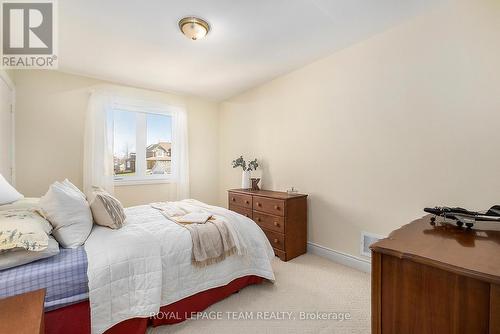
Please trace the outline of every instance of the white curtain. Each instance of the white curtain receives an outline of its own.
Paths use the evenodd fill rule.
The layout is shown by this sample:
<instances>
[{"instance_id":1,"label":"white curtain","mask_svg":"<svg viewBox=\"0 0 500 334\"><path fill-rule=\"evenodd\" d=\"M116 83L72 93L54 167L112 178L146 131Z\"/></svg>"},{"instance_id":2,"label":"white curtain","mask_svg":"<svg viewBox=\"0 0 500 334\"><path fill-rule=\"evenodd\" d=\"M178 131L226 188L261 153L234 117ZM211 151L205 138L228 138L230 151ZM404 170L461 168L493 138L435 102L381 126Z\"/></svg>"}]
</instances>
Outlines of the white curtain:
<instances>
[{"instance_id":1,"label":"white curtain","mask_svg":"<svg viewBox=\"0 0 500 334\"><path fill-rule=\"evenodd\" d=\"M175 183L176 191L176 200L186 199L190 197L189 172L188 143L188 131L186 110L177 108L172 111L172 142L172 176Z\"/></svg>"},{"instance_id":2,"label":"white curtain","mask_svg":"<svg viewBox=\"0 0 500 334\"><path fill-rule=\"evenodd\" d=\"M84 194L90 195L93 186L97 186L102 188L112 194L114 193L113 166L113 130L112 113L108 112L110 110L112 102L110 97L104 94L97 92L92 92L89 100L86 117L84 139L84 153L83 180Z\"/></svg>"},{"instance_id":3,"label":"white curtain","mask_svg":"<svg viewBox=\"0 0 500 334\"><path fill-rule=\"evenodd\" d=\"M84 169L84 190L87 195L92 190L92 186L99 186L112 194L114 193L113 168L113 125L112 110L116 109L134 112L164 114L172 116L172 156L171 177L165 186L170 187L171 198L162 200L179 200L189 198L189 170L188 147L188 127L187 114L184 108L165 105L160 103L145 101L124 96L118 96L102 92L93 92L90 97L85 128Z\"/></svg>"}]
</instances>

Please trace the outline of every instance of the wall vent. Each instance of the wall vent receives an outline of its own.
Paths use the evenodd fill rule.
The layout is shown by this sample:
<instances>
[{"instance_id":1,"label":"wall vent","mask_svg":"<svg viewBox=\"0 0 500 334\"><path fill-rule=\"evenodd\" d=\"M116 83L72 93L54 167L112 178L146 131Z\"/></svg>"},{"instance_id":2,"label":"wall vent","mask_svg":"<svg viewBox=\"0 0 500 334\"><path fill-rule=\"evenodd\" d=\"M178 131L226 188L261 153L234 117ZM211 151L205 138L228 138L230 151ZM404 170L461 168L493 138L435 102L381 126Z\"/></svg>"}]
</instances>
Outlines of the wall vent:
<instances>
[{"instance_id":1,"label":"wall vent","mask_svg":"<svg viewBox=\"0 0 500 334\"><path fill-rule=\"evenodd\" d=\"M381 239L386 238L383 236L363 231L361 232L361 236L360 251L361 255L368 257L371 257L371 254L370 245L380 240Z\"/></svg>"}]
</instances>

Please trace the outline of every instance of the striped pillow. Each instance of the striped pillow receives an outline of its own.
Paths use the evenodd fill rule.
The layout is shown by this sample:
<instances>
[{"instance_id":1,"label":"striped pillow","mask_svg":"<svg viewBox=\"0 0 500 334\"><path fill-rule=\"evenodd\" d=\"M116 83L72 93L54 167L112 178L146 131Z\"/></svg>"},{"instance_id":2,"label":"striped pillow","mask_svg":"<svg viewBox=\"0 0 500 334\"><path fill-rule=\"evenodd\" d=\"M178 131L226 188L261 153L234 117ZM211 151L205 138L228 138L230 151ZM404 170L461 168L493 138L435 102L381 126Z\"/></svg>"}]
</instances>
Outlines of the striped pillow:
<instances>
[{"instance_id":1,"label":"striped pillow","mask_svg":"<svg viewBox=\"0 0 500 334\"><path fill-rule=\"evenodd\" d=\"M92 199L90 205L94 221L98 225L108 227L114 229L118 229L122 227L124 223L126 218L123 207L119 200L114 197L101 188L94 188Z\"/></svg>"}]
</instances>

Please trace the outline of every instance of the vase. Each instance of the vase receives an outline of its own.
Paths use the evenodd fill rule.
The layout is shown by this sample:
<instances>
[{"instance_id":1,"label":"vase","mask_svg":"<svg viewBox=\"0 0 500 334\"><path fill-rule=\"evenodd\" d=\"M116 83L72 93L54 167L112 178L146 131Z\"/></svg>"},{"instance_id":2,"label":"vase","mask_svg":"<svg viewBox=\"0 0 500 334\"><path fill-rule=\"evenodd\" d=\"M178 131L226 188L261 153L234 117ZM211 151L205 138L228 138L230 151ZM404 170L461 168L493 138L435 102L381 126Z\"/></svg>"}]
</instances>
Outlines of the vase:
<instances>
[{"instance_id":1,"label":"vase","mask_svg":"<svg viewBox=\"0 0 500 334\"><path fill-rule=\"evenodd\" d=\"M243 189L247 189L251 188L251 184L250 180L251 172L249 171L243 171L242 174L242 181L241 188Z\"/></svg>"}]
</instances>

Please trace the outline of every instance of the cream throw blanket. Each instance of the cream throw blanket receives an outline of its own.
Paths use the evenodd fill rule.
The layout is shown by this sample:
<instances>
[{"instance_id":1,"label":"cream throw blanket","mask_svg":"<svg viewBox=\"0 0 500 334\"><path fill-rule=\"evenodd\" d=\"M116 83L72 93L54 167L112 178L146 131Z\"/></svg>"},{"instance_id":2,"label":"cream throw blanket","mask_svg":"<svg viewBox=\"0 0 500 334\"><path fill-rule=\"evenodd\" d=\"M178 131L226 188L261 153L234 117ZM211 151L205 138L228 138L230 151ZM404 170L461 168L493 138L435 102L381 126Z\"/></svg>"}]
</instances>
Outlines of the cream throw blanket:
<instances>
[{"instance_id":1,"label":"cream throw blanket","mask_svg":"<svg viewBox=\"0 0 500 334\"><path fill-rule=\"evenodd\" d=\"M201 209L186 203L174 202L161 202L159 203L152 203L151 207L160 210L167 219L171 220L184 227L189 231L192 241L192 263L196 266L201 267L222 261L227 257L236 254L242 255L246 252L242 247L238 239L238 235L231 224L223 217ZM196 217L190 221L189 217ZM200 217L206 217L206 219L200 219Z\"/></svg>"}]
</instances>

